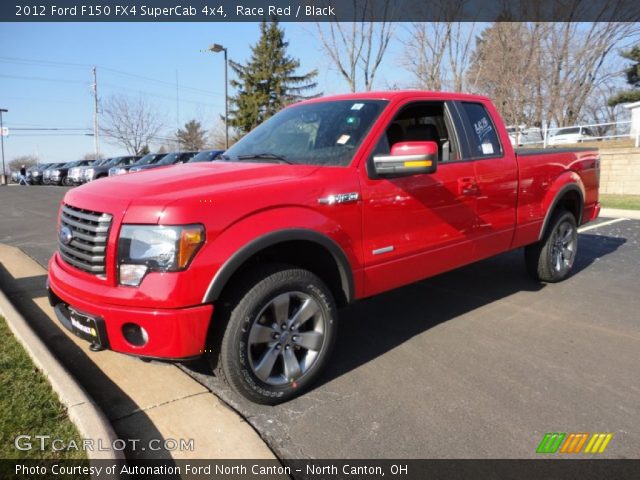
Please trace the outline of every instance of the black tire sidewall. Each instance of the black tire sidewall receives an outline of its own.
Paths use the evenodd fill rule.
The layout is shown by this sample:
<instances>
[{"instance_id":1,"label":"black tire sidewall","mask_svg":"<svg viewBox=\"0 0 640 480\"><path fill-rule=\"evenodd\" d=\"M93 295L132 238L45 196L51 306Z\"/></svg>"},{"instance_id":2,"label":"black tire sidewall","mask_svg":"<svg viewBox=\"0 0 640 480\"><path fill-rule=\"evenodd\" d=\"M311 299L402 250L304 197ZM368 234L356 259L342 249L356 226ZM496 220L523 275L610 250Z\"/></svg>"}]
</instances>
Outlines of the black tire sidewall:
<instances>
[{"instance_id":1,"label":"black tire sidewall","mask_svg":"<svg viewBox=\"0 0 640 480\"><path fill-rule=\"evenodd\" d=\"M568 276L573 268L573 264L575 263L575 257L577 254L577 238L576 241L576 248L572 265L567 269L562 270L559 272L555 270L553 259L553 246L558 234L559 227L566 222L570 223L574 232L577 234L577 223L573 215L569 212L565 211L561 211L555 216L548 234L545 239L545 243L541 253L543 258L540 260L545 262L545 269L549 277L548 281L556 282L562 280Z\"/></svg>"},{"instance_id":2,"label":"black tire sidewall","mask_svg":"<svg viewBox=\"0 0 640 480\"><path fill-rule=\"evenodd\" d=\"M237 391L250 400L265 404L275 404L283 402L302 393L316 379L332 350L335 342L337 323L336 307L330 291L322 281L312 273L301 269L290 268L280 270L267 274L250 288L231 312L228 325L222 341L221 352L222 367L225 377ZM277 386L269 385L257 378L250 365L248 357L248 338L251 327L264 307L275 297L281 294L294 291L298 291L313 297L320 307L326 320L325 327L325 342L318 356L310 370L292 384Z\"/></svg>"}]
</instances>

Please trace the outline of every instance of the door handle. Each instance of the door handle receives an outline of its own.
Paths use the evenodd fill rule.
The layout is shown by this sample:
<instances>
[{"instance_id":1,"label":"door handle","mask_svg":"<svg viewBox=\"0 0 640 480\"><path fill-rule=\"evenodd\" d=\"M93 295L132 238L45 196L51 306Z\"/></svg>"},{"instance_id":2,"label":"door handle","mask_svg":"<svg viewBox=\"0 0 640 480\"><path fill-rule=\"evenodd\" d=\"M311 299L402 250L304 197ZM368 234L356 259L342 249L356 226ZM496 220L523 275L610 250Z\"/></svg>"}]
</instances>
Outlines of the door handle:
<instances>
[{"instance_id":1,"label":"door handle","mask_svg":"<svg viewBox=\"0 0 640 480\"><path fill-rule=\"evenodd\" d=\"M477 195L479 193L479 189L477 183L473 177L466 177L458 179L458 186L459 194L469 196Z\"/></svg>"}]
</instances>

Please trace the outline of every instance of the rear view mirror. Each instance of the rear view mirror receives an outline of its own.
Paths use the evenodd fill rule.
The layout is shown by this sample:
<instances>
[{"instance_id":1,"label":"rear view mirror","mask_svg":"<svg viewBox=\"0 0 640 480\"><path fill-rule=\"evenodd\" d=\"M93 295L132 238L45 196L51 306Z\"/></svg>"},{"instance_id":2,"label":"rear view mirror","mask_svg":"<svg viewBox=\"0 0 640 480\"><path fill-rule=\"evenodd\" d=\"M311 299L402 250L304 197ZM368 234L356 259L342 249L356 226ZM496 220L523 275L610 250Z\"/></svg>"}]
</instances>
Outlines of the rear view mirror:
<instances>
[{"instance_id":1,"label":"rear view mirror","mask_svg":"<svg viewBox=\"0 0 640 480\"><path fill-rule=\"evenodd\" d=\"M437 169L438 155L438 148L436 143L432 141L417 141L413 142L400 142L393 145L391 149L390 155L376 155L373 159L375 173L380 176L387 177L434 173Z\"/></svg>"}]
</instances>

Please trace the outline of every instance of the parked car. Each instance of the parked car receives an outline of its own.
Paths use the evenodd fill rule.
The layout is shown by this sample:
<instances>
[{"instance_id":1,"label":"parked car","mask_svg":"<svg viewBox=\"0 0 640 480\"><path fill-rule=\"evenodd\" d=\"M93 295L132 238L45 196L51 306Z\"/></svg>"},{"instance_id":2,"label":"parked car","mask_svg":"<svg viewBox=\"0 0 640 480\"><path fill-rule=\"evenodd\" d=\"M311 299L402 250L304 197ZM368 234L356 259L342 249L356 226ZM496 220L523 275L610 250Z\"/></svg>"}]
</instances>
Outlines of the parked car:
<instances>
[{"instance_id":1,"label":"parked car","mask_svg":"<svg viewBox=\"0 0 640 480\"><path fill-rule=\"evenodd\" d=\"M561 128L548 138L547 144L551 146L566 144L573 144L591 140L596 140L596 137L590 129L586 127L570 127L566 128Z\"/></svg>"},{"instance_id":2,"label":"parked car","mask_svg":"<svg viewBox=\"0 0 640 480\"><path fill-rule=\"evenodd\" d=\"M94 161L90 160L78 160L69 162L57 167L53 168L49 168L50 171L48 181L49 179L49 184L56 185L72 186L74 184L68 178L68 173L71 168L87 166Z\"/></svg>"},{"instance_id":3,"label":"parked car","mask_svg":"<svg viewBox=\"0 0 640 480\"><path fill-rule=\"evenodd\" d=\"M129 166L136 162L141 157L137 156L120 156L118 157L111 158L99 165L87 167L83 172L83 183L89 182L98 179L108 177L109 169L113 167Z\"/></svg>"},{"instance_id":4,"label":"parked car","mask_svg":"<svg viewBox=\"0 0 640 480\"><path fill-rule=\"evenodd\" d=\"M172 152L165 155L166 156L157 162L150 164L138 166L134 166L130 168L129 173L132 173L156 168L166 166L180 164L188 162L188 161L199 152Z\"/></svg>"},{"instance_id":5,"label":"parked car","mask_svg":"<svg viewBox=\"0 0 640 480\"><path fill-rule=\"evenodd\" d=\"M52 178L53 171L64 166L67 162L58 162L50 164L47 168L42 170L42 184L46 185L50 185L54 183L54 181Z\"/></svg>"},{"instance_id":6,"label":"parked car","mask_svg":"<svg viewBox=\"0 0 640 480\"><path fill-rule=\"evenodd\" d=\"M84 169L88 168L98 166L108 161L108 159L99 159L97 160L90 160L88 165L84 166L81 166L70 168L67 177L71 185L80 185L82 182Z\"/></svg>"},{"instance_id":7,"label":"parked car","mask_svg":"<svg viewBox=\"0 0 640 480\"><path fill-rule=\"evenodd\" d=\"M10 178L12 183L17 183L19 182L19 178L20 172L18 171L12 171L10 174Z\"/></svg>"},{"instance_id":8,"label":"parked car","mask_svg":"<svg viewBox=\"0 0 640 480\"><path fill-rule=\"evenodd\" d=\"M339 307L500 253L524 247L526 269L538 281L552 283L566 279L575 263L578 245L578 226L599 216L598 196L600 160L597 148L514 151L498 111L486 97L442 92L395 91L357 93L304 101L281 110L229 148L218 162L189 164L111 178L67 192L59 212L58 249L48 264L49 298L62 325L92 343L92 351L107 348L134 356L180 361L208 354L215 371L238 393L257 403L278 404L302 393L325 368L336 339ZM401 316L402 304L393 310Z\"/></svg>"},{"instance_id":9,"label":"parked car","mask_svg":"<svg viewBox=\"0 0 640 480\"><path fill-rule=\"evenodd\" d=\"M56 164L52 163L44 163L42 164L38 164L31 168L27 172L27 180L30 184L34 185L38 185L42 184L44 170L51 167Z\"/></svg>"},{"instance_id":10,"label":"parked car","mask_svg":"<svg viewBox=\"0 0 640 480\"><path fill-rule=\"evenodd\" d=\"M185 163L194 163L209 162L214 160L220 157L220 155L224 153L224 150L209 150L205 151L202 151L198 153L193 157Z\"/></svg>"},{"instance_id":11,"label":"parked car","mask_svg":"<svg viewBox=\"0 0 640 480\"><path fill-rule=\"evenodd\" d=\"M120 175L124 174L129 173L129 169L134 167L148 165L153 164L159 161L167 155L166 153L149 153L138 160L134 163L130 165L125 165L114 167L110 167L108 175L111 176Z\"/></svg>"}]
</instances>

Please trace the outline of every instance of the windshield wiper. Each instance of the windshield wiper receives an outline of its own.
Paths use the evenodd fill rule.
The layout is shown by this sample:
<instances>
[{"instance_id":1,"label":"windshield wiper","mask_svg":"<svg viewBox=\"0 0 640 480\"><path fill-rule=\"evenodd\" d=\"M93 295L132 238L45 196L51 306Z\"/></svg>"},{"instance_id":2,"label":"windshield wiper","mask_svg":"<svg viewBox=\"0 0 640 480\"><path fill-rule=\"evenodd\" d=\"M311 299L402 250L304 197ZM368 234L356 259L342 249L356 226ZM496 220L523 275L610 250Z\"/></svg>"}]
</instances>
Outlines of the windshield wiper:
<instances>
[{"instance_id":1,"label":"windshield wiper","mask_svg":"<svg viewBox=\"0 0 640 480\"><path fill-rule=\"evenodd\" d=\"M271 153L259 153L257 154L252 154L240 155L236 158L239 160L248 160L252 159L265 160L275 160L283 162L289 164L294 164L283 156Z\"/></svg>"}]
</instances>

